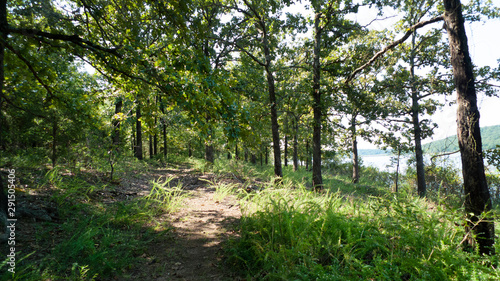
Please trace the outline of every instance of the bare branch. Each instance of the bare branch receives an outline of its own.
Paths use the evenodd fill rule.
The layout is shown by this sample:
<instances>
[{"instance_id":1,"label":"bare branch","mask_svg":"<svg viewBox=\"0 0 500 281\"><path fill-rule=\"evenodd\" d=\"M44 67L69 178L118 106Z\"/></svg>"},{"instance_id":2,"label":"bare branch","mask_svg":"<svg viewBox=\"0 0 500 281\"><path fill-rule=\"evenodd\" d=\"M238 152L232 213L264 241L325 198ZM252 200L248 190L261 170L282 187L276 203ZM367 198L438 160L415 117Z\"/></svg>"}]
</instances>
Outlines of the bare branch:
<instances>
[{"instance_id":1,"label":"bare branch","mask_svg":"<svg viewBox=\"0 0 500 281\"><path fill-rule=\"evenodd\" d=\"M378 17L372 20L368 23L365 25L361 26L362 28L366 28L376 21L381 21L396 17L398 15L391 15L393 16L389 16L384 18L378 18Z\"/></svg>"},{"instance_id":2,"label":"bare branch","mask_svg":"<svg viewBox=\"0 0 500 281\"><path fill-rule=\"evenodd\" d=\"M456 150L458 151L449 152L445 153L432 156L430 160L432 161L430 162L433 162L435 158L439 157L452 155L460 152L460 150Z\"/></svg>"}]
</instances>

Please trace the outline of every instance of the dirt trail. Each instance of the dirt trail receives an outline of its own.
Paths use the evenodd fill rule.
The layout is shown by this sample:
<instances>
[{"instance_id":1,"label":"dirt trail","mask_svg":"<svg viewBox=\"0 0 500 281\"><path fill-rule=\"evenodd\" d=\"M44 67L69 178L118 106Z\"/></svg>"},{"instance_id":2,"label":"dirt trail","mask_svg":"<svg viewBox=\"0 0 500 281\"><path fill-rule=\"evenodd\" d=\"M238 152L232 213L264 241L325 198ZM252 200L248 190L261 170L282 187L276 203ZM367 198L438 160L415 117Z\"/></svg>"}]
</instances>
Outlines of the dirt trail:
<instances>
[{"instance_id":1,"label":"dirt trail","mask_svg":"<svg viewBox=\"0 0 500 281\"><path fill-rule=\"evenodd\" d=\"M138 253L139 258L136 264L130 264L129 268L120 269L124 275L111 280L142 280L146 281L175 280L203 281L218 280L240 280L229 268L223 268L221 261L223 254L222 246L229 238L238 235L234 230L240 219L241 214L237 199L233 196L226 197L219 202L214 199L215 189L209 185L207 181L214 181L214 175L208 174L202 175L186 166L163 168L151 168L146 172L132 172L121 178L118 184L109 188L97 190L88 194L93 201L108 204L130 200L134 198L146 196L151 190L151 181L173 177L169 186L175 186L181 181L183 190L190 195L184 202L183 208L174 213L168 213L156 218L157 222L144 227L153 227L156 223L160 223L162 228L167 230L162 233L158 233L152 241L143 241L148 245L146 251ZM18 233L19 246L27 252L37 251L33 257L42 259L44 254L50 251L61 238L58 231L51 234L52 240L44 244L35 238L40 221L59 221L56 206L50 205L52 201L48 199L54 191L48 186L20 194L17 199L23 204L19 209L24 208L26 215L18 222L19 228L24 231ZM218 179L216 181L231 181L230 179ZM100 182L96 176L95 181Z\"/></svg>"},{"instance_id":2,"label":"dirt trail","mask_svg":"<svg viewBox=\"0 0 500 281\"><path fill-rule=\"evenodd\" d=\"M163 240L153 241L146 257L149 261L135 278L142 277L148 280L205 280L239 280L239 278L221 266L222 248L223 244L229 237L237 235L233 228L239 221L241 214L238 203L234 196L228 196L219 202L214 199L215 189L208 186L206 182L199 179L211 179L208 175L201 176L185 175L178 178L183 182L184 187L190 195L180 210L174 213L165 215L165 220L170 222L172 236Z\"/></svg>"}]
</instances>

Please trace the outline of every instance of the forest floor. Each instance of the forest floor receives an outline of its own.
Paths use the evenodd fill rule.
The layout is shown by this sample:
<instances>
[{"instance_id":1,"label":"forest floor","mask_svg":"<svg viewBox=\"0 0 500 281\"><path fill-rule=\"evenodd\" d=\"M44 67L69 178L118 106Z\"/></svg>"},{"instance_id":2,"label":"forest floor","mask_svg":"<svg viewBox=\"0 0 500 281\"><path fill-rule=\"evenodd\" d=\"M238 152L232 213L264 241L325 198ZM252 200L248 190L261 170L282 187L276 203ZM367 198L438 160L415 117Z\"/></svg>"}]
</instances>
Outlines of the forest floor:
<instances>
[{"instance_id":1,"label":"forest floor","mask_svg":"<svg viewBox=\"0 0 500 281\"><path fill-rule=\"evenodd\" d=\"M161 240L153 241L150 245L148 252L144 253L145 264L137 268L131 279L136 280L144 279L155 280L239 280L239 278L224 268L221 261L224 254L222 249L223 245L229 238L237 235L235 228L239 221L241 214L237 199L233 196L228 196L219 201L214 198L215 189L207 183L215 178L213 174L199 174L195 171L187 168L174 170L169 170L165 176L174 176L175 178L171 185L175 185L175 181L181 181L183 188L188 194L188 198L184 200L183 205L178 211L163 215L163 219L168 221L171 228L170 232L171 236ZM158 170L154 177L162 176L162 171Z\"/></svg>"},{"instance_id":2,"label":"forest floor","mask_svg":"<svg viewBox=\"0 0 500 281\"><path fill-rule=\"evenodd\" d=\"M151 181L173 177L169 186L176 186L180 181L185 198L178 210L161 214L149 224L143 225L144 229L153 229L160 224L165 226L153 240L143 242L148 245L139 255L136 263L125 269L120 269L122 276L115 276L114 280L239 280L242 279L225 267L223 261L224 254L223 246L229 239L238 235L236 230L241 214L237 200L233 195L229 195L220 200L215 200L216 189L209 183L217 177L212 174L203 174L185 165L165 168L151 167L145 172L133 172L119 179L119 183L110 188L101 189L88 193L88 197L95 204L111 205L146 196L151 192ZM30 190L25 184L25 189L19 192L17 199L20 207L16 243L23 253L33 253L26 261L32 263L47 257L57 245L69 235L57 226L61 221L57 210L58 206L50 199L54 192L54 188L50 186ZM43 223L50 223L52 228L48 234L43 234ZM217 181L226 181L234 183L232 179L217 178ZM105 277L98 276L96 280L109 280ZM48 235L51 239L41 239L44 235Z\"/></svg>"}]
</instances>

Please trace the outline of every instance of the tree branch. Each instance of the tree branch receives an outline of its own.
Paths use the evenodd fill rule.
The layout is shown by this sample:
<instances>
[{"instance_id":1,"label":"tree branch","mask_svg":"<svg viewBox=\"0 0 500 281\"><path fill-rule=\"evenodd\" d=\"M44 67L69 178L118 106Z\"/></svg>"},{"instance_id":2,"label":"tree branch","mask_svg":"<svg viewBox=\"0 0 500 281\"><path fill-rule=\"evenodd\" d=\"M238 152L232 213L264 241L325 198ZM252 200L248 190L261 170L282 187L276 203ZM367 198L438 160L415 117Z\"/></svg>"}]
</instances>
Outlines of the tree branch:
<instances>
[{"instance_id":1,"label":"tree branch","mask_svg":"<svg viewBox=\"0 0 500 281\"><path fill-rule=\"evenodd\" d=\"M48 117L37 113L35 113L33 112L28 109L21 107L17 105L9 99L2 93L0 93L0 96L9 104L13 107L17 109L28 113L36 117L43 118L41 119L45 119Z\"/></svg>"},{"instance_id":2,"label":"tree branch","mask_svg":"<svg viewBox=\"0 0 500 281\"><path fill-rule=\"evenodd\" d=\"M218 40L219 41L229 45L235 46L239 51L244 53L247 55L258 64L261 66L266 66L266 64L264 63L251 53L243 47L236 42L231 42L226 40L219 37L217 37L213 36L215 37L210 37L210 39Z\"/></svg>"},{"instance_id":3,"label":"tree branch","mask_svg":"<svg viewBox=\"0 0 500 281\"><path fill-rule=\"evenodd\" d=\"M51 88L38 76L38 74L31 64L27 59L23 57L21 53L14 49L11 45L4 42L4 46L16 55L28 68L35 78L46 90L48 94L52 97L53 95Z\"/></svg>"},{"instance_id":4,"label":"tree branch","mask_svg":"<svg viewBox=\"0 0 500 281\"><path fill-rule=\"evenodd\" d=\"M433 162L435 158L439 157L446 156L458 153L461 151L459 150L451 152L449 152L445 153L432 156L430 160L432 161L430 162Z\"/></svg>"},{"instance_id":5,"label":"tree branch","mask_svg":"<svg viewBox=\"0 0 500 281\"><path fill-rule=\"evenodd\" d=\"M73 35L57 34L45 32L39 30L33 29L15 28L9 27L7 32L11 33L18 34L29 37L39 37L46 38L54 40L59 40L63 41L70 42L83 48L109 53L121 58L122 56L117 52L121 47L113 48L108 48L95 44L88 40L83 39L77 35Z\"/></svg>"},{"instance_id":6,"label":"tree branch","mask_svg":"<svg viewBox=\"0 0 500 281\"><path fill-rule=\"evenodd\" d=\"M356 75L366 68L372 64L380 57L390 50L401 44L409 38L410 36L416 29L421 28L427 25L444 20L444 16L442 15L433 18L429 20L420 22L408 28L406 33L399 39L393 42L380 51L375 54L370 60L355 70L350 75L345 82L347 84L354 79Z\"/></svg>"},{"instance_id":7,"label":"tree branch","mask_svg":"<svg viewBox=\"0 0 500 281\"><path fill-rule=\"evenodd\" d=\"M426 94L418 96L418 98L416 99L420 100L432 95L433 95L437 92L432 92L434 91L430 92Z\"/></svg>"}]
</instances>

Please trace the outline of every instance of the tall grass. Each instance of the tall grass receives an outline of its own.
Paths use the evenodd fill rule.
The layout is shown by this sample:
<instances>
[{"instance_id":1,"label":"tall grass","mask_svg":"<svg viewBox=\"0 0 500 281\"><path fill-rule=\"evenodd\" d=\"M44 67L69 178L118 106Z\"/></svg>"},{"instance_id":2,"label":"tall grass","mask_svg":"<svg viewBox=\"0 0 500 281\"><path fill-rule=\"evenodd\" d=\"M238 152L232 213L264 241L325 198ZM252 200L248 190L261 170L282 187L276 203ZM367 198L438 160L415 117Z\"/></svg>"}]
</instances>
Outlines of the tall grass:
<instances>
[{"instance_id":1,"label":"tall grass","mask_svg":"<svg viewBox=\"0 0 500 281\"><path fill-rule=\"evenodd\" d=\"M65 176L56 168L45 174L42 184L49 185L56 191L50 199L58 205L59 221L38 223L34 226L33 241L35 253L18 252L15 275L5 274L1 276L0 280L104 280L127 278L127 272L140 263L140 257L146 250L154 239L165 239L171 228L168 222L160 218L162 214L174 211L181 206L182 202L187 196L182 189L182 183L170 187L171 178L155 180L151 182L151 191L147 196L123 201L109 201L105 203L96 196L109 188L105 183L88 183L81 175ZM5 263L0 268L4 271Z\"/></svg>"},{"instance_id":2,"label":"tall grass","mask_svg":"<svg viewBox=\"0 0 500 281\"><path fill-rule=\"evenodd\" d=\"M228 248L228 263L246 273L251 280L476 280L499 280L500 271L487 265L497 263L493 258L486 258L462 251L460 244L465 233L463 227L457 226L461 221L461 213L456 210L445 210L424 200L408 197L400 197L389 194L383 197L372 197L363 201L345 198L339 193L316 194L304 189L265 190L258 196L247 197L241 206L246 206L240 227L241 237L233 241Z\"/></svg>"},{"instance_id":3,"label":"tall grass","mask_svg":"<svg viewBox=\"0 0 500 281\"><path fill-rule=\"evenodd\" d=\"M351 184L348 166L339 165L324 173L325 192L319 193L311 192L311 173L302 169L296 172L285 166L283 185L274 185L272 166L254 166L238 161L219 160L213 165L207 165L202 159L189 158L183 163L200 172L212 171L220 178L236 179L243 184L232 184L215 180L210 184L216 188L214 198L219 201L235 192L241 201L243 215L239 227L239 237L232 240L226 246L226 261L232 270L238 270L250 280L500 280L497 257L484 257L462 250L462 240L465 235L463 226L463 211L458 204L442 205L440 195L434 201L414 197L410 176L400 194L390 193L391 173L381 173L369 168L363 169L361 184ZM111 187L104 181L88 181L84 174L69 176L60 166L47 173L40 184L51 186L56 192L50 199L58 204L60 221L37 224L34 236L37 251L30 253L20 253L15 276L1 275L0 280L75 280L126 279L131 267L139 262L139 257L154 239L162 239L170 230L170 225L159 217L180 207L187 195L182 189L181 182L172 187L172 178L158 179L150 182L151 190L147 196L131 200L102 203L95 195ZM133 174L138 177L150 168L149 164L133 160L117 164L117 176ZM248 193L243 189L256 184L260 187ZM442 186L440 170L435 180Z\"/></svg>"},{"instance_id":4,"label":"tall grass","mask_svg":"<svg viewBox=\"0 0 500 281\"><path fill-rule=\"evenodd\" d=\"M182 183L178 182L176 186L172 187L171 188L170 183L175 177L167 177L162 183L160 179L151 181L152 188L149 194L144 197L145 201L145 207L151 209L152 207L158 211L167 213L176 211L181 207L183 202L189 195L182 189Z\"/></svg>"}]
</instances>

